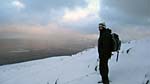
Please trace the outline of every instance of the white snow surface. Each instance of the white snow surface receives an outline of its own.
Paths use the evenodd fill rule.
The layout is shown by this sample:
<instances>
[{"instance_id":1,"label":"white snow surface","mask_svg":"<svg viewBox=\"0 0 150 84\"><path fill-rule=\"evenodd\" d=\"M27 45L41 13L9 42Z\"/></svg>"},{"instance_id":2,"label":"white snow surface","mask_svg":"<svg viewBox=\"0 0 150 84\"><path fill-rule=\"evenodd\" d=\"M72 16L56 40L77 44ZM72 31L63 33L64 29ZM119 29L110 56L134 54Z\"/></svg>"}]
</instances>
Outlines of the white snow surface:
<instances>
[{"instance_id":1,"label":"white snow surface","mask_svg":"<svg viewBox=\"0 0 150 84\"><path fill-rule=\"evenodd\" d=\"M95 68L98 64L98 55L97 48L92 48L72 56L68 56L56 57L49 58L38 60L26 62L15 64L0 66L0 84L98 84L97 82L102 79L101 78L99 74L99 69L98 71L95 71ZM114 53L114 54L109 61L109 78L112 82L109 84L150 84L150 73L150 39L145 39L137 41L133 41L126 43L122 44L121 50L120 51L119 60L120 61L116 62L116 53Z\"/></svg>"}]
</instances>

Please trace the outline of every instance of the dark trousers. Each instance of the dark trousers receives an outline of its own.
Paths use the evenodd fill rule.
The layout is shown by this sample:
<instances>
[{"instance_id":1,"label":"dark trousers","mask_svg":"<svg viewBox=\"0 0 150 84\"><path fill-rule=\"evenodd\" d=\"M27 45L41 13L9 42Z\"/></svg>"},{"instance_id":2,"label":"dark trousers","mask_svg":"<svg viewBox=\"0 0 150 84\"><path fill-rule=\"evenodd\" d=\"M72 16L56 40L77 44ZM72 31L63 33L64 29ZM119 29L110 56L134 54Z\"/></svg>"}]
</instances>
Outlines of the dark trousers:
<instances>
[{"instance_id":1,"label":"dark trousers","mask_svg":"<svg viewBox=\"0 0 150 84\"><path fill-rule=\"evenodd\" d=\"M101 58L99 64L99 70L102 78L102 82L105 84L109 84L108 71L109 73L108 63L108 59L104 58Z\"/></svg>"}]
</instances>

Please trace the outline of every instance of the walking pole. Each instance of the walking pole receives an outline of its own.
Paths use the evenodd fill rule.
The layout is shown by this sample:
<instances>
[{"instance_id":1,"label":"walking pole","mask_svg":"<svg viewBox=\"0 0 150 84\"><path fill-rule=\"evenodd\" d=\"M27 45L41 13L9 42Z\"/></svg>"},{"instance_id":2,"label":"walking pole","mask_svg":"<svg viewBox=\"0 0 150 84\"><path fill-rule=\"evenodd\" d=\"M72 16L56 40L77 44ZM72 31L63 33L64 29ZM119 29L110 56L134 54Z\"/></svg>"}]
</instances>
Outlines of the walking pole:
<instances>
[{"instance_id":1,"label":"walking pole","mask_svg":"<svg viewBox=\"0 0 150 84\"><path fill-rule=\"evenodd\" d=\"M120 51L117 51L117 55L116 62L118 62L119 52Z\"/></svg>"}]
</instances>

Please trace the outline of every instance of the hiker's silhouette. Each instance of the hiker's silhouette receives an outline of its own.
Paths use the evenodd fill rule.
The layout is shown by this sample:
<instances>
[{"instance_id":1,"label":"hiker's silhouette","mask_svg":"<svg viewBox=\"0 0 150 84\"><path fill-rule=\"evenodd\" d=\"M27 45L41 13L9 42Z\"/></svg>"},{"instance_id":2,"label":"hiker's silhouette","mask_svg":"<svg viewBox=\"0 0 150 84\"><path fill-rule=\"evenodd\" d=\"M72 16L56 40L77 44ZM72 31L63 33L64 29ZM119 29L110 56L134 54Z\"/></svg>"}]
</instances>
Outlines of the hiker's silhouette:
<instances>
[{"instance_id":1,"label":"hiker's silhouette","mask_svg":"<svg viewBox=\"0 0 150 84\"><path fill-rule=\"evenodd\" d=\"M112 41L111 30L110 29L106 29L106 25L104 23L100 23L99 26L100 35L98 41L98 50L100 62L99 61L99 66L100 74L102 78L102 82L105 84L109 84L108 71L109 73L108 62L109 58L111 57L112 51Z\"/></svg>"}]
</instances>

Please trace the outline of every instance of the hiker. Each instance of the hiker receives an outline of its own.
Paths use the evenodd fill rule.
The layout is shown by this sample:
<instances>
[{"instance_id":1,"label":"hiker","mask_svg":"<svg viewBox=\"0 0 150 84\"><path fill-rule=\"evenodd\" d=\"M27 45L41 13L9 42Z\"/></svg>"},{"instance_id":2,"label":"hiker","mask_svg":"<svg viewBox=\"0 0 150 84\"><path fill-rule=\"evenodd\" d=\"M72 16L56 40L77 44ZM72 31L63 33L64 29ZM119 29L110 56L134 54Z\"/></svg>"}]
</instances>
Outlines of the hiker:
<instances>
[{"instance_id":1,"label":"hiker","mask_svg":"<svg viewBox=\"0 0 150 84\"><path fill-rule=\"evenodd\" d=\"M110 29L106 29L106 27L105 23L100 23L99 26L100 35L98 41L98 50L100 62L99 63L99 69L102 80L103 81L99 81L102 82L104 84L109 84L108 72L109 72L108 64L108 60L110 59L112 52L112 41L111 30Z\"/></svg>"}]
</instances>

